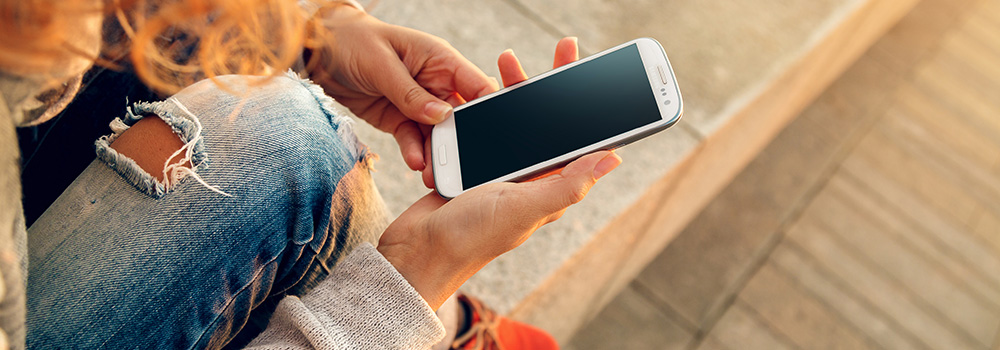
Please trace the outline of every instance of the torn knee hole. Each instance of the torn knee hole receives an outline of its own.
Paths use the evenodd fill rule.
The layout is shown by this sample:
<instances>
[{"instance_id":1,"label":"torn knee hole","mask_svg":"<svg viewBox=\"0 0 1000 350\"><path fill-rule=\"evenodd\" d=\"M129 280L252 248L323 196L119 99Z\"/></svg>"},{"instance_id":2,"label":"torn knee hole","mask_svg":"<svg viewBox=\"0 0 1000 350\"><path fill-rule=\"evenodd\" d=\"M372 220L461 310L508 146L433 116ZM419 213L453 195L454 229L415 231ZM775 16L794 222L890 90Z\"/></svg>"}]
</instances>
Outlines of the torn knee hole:
<instances>
[{"instance_id":1,"label":"torn knee hole","mask_svg":"<svg viewBox=\"0 0 1000 350\"><path fill-rule=\"evenodd\" d=\"M178 152L185 144L161 118L155 117L147 117L138 121L128 129L122 132L109 146L124 156L132 159L140 167L160 182L164 182L164 171L168 164L177 164L189 168L193 168L190 159L185 159L183 152Z\"/></svg>"},{"instance_id":2,"label":"torn knee hole","mask_svg":"<svg viewBox=\"0 0 1000 350\"><path fill-rule=\"evenodd\" d=\"M201 136L202 126L197 117L174 97L166 101L153 103L140 102L127 109L125 117L116 119L110 124L113 134L102 137L95 142L98 157L138 189L158 199L174 188L179 181L187 177L191 177L208 189L223 195L230 196L215 186L208 185L195 170L207 161Z\"/></svg>"}]
</instances>

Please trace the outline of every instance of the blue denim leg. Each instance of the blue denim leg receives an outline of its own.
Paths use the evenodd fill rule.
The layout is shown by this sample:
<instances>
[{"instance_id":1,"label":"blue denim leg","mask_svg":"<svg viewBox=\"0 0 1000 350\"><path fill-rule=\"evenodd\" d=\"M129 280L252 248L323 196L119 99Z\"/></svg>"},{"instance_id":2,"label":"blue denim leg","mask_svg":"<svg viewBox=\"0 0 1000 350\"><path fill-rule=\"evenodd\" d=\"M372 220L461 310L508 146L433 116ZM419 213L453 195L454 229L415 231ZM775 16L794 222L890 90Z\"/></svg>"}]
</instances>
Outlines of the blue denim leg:
<instances>
[{"instance_id":1,"label":"blue denim leg","mask_svg":"<svg viewBox=\"0 0 1000 350\"><path fill-rule=\"evenodd\" d=\"M369 156L355 138L349 120L319 88L295 77L278 77L261 84L247 84L247 78L231 76L219 78L234 95L205 80L162 102L135 104L113 127L115 134L98 142L99 159L91 164L29 229L28 346L32 348L171 348L220 348L230 341L263 306L288 294L302 294L321 280L345 252L362 241L375 242L387 223L385 208L369 176ZM172 183L161 184L105 144L141 117L162 117L190 148L194 174Z\"/></svg>"}]
</instances>

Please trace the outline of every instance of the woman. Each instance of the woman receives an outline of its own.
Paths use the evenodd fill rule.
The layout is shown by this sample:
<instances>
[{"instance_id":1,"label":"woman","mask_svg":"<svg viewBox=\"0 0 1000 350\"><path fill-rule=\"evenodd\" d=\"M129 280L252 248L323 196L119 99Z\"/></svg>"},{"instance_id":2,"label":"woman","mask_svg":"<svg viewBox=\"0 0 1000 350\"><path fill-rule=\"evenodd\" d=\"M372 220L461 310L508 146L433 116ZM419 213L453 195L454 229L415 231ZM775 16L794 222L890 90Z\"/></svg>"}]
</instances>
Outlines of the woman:
<instances>
[{"instance_id":1,"label":"woman","mask_svg":"<svg viewBox=\"0 0 1000 350\"><path fill-rule=\"evenodd\" d=\"M440 122L452 106L496 90L496 84L439 38L377 21L353 2L207 1L143 2L82 0L57 2L2 0L0 75L3 146L0 150L0 209L0 268L3 278L0 324L11 347L23 346L27 322L27 345L39 347L230 347L250 342L248 347L357 348L429 348L446 336L436 312L463 282L492 259L522 243L538 227L557 218L570 205L582 199L594 182L621 162L613 153L603 152L581 158L556 175L527 183L486 185L447 202L431 192L389 225L368 173L368 151L355 140L345 113L324 91L366 121L394 135L410 168L424 172L425 182L432 186L423 151L429 125ZM112 124L113 133L97 141L99 160L88 166L31 226L26 245L13 127L37 124L55 116L77 95L85 71L100 58L104 15L113 16L127 40L119 40L104 29L104 58L128 51L129 62L148 85L173 96L158 103L136 103ZM505 53L499 62L505 84L526 79L514 55ZM307 71L319 85L282 72L297 60L304 45ZM556 66L576 59L575 40L563 40L557 48ZM481 336L463 345L481 345L487 341ZM25 317L25 278L28 298ZM482 313L467 316L474 322Z\"/></svg>"}]
</instances>

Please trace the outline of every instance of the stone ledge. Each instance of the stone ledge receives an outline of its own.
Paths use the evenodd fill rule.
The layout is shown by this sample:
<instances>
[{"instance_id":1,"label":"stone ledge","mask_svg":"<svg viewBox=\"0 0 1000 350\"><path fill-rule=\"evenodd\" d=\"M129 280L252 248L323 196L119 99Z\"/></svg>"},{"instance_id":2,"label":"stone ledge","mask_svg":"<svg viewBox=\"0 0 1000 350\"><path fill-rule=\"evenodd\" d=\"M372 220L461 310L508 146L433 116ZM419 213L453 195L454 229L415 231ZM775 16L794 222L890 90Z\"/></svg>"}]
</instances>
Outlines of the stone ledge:
<instances>
[{"instance_id":1,"label":"stone ledge","mask_svg":"<svg viewBox=\"0 0 1000 350\"><path fill-rule=\"evenodd\" d=\"M917 0L825 0L798 2L771 0L742 4L722 0L700 1L689 0L643 1L609 5L600 0L574 0L555 3L535 0L484 0L471 4L459 1L382 0L371 13L386 21L423 30L445 38L489 74L496 75L495 58L504 48L513 47L529 73L537 74L550 67L552 46L562 35L578 35L586 54L641 36L653 36L663 43L678 74L687 109L684 120L673 129L619 150L626 163L595 187L586 201L570 209L561 220L542 228L522 246L494 261L463 287L503 312L550 330L559 340L566 340L642 269L777 133L914 4ZM396 215L426 192L418 175L407 170L391 137L359 123L359 134L382 159L374 176L392 212Z\"/></svg>"}]
</instances>

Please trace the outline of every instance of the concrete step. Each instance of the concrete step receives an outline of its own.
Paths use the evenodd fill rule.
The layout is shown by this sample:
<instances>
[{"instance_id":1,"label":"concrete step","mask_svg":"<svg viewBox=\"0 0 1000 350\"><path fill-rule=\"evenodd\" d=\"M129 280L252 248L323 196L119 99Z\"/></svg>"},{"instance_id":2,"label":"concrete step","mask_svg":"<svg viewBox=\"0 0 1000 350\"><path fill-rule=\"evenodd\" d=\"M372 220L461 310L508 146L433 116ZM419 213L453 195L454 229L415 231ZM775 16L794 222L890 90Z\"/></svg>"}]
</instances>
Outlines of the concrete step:
<instances>
[{"instance_id":1,"label":"concrete step","mask_svg":"<svg viewBox=\"0 0 1000 350\"><path fill-rule=\"evenodd\" d=\"M722 0L648 0L613 2L598 0L486 0L471 2L452 0L379 0L371 13L387 22L423 30L446 39L490 75L498 76L495 64L498 53L512 47L531 76L549 70L555 42L563 36L579 36L583 56L644 35L661 41L676 71L686 104L685 119L672 129L619 150L625 164L598 184L584 202L570 209L562 219L539 230L527 243L491 263L463 287L501 312L547 329L561 341L568 339L576 329L604 307L773 137L918 1L914 0L763 0L745 4ZM392 137L359 122L359 135L381 158L374 177L393 214L398 214L426 192L417 173L410 172L403 163Z\"/></svg>"}]
</instances>

